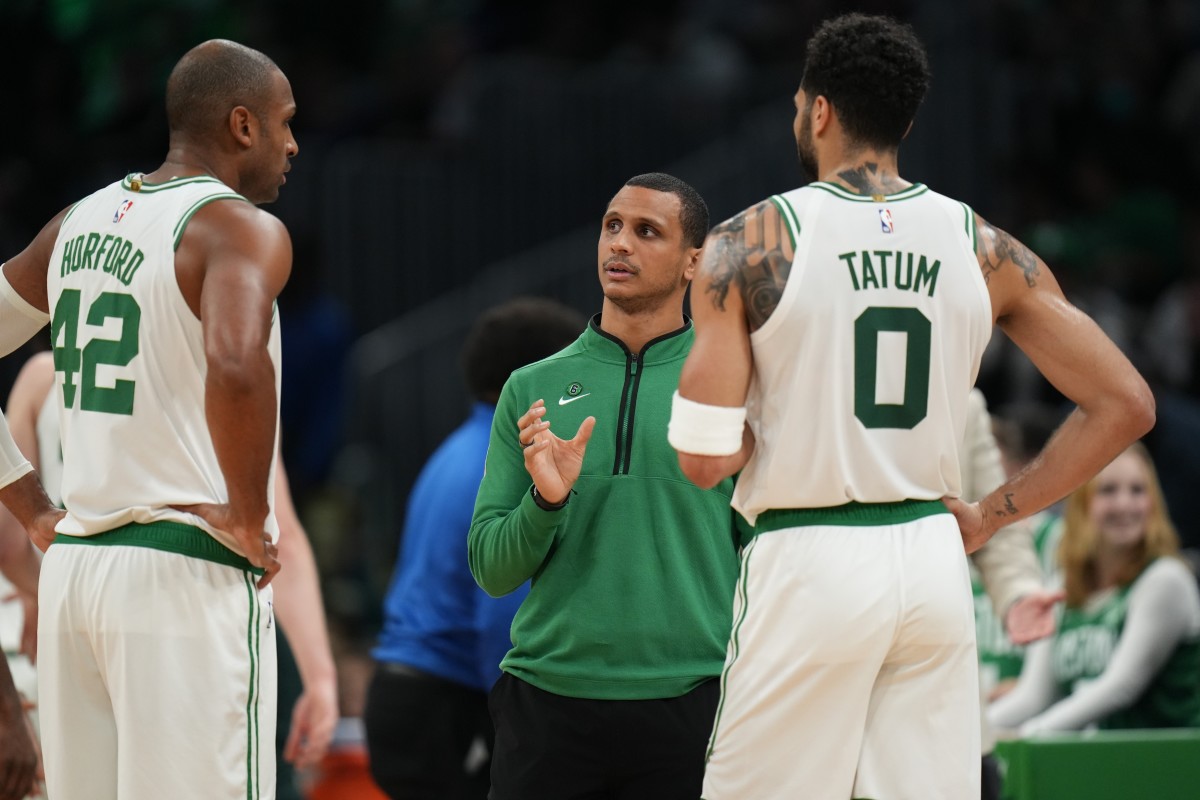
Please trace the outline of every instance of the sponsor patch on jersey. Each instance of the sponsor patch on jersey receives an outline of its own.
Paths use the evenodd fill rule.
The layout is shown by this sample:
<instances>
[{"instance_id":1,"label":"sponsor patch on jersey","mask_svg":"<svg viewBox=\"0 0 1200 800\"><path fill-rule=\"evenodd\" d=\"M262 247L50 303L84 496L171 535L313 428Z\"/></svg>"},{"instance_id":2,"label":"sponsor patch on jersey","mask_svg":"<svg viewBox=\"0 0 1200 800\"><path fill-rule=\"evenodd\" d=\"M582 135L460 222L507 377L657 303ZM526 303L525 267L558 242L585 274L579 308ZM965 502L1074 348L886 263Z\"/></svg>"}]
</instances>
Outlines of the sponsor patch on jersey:
<instances>
[{"instance_id":1,"label":"sponsor patch on jersey","mask_svg":"<svg viewBox=\"0 0 1200 800\"><path fill-rule=\"evenodd\" d=\"M887 234L894 233L895 227L892 215L888 208L878 209L880 219L882 232Z\"/></svg>"},{"instance_id":2,"label":"sponsor patch on jersey","mask_svg":"<svg viewBox=\"0 0 1200 800\"><path fill-rule=\"evenodd\" d=\"M113 221L115 223L119 223L131 208L133 204L134 200L124 200L114 214Z\"/></svg>"}]
</instances>

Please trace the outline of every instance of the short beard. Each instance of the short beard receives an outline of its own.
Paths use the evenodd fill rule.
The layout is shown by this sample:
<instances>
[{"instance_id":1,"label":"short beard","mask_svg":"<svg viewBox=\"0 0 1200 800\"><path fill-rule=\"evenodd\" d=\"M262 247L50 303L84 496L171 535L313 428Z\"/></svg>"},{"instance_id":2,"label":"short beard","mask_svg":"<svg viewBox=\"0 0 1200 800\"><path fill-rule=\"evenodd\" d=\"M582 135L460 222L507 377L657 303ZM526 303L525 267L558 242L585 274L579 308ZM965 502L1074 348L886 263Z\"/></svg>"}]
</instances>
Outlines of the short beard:
<instances>
[{"instance_id":1,"label":"short beard","mask_svg":"<svg viewBox=\"0 0 1200 800\"><path fill-rule=\"evenodd\" d=\"M655 312L662 308L672 301L675 289L667 288L662 291L651 295L643 295L628 297L620 297L606 294L606 299L625 314L632 316Z\"/></svg>"},{"instance_id":2,"label":"short beard","mask_svg":"<svg viewBox=\"0 0 1200 800\"><path fill-rule=\"evenodd\" d=\"M803 169L811 181L819 180L819 175L815 149L813 143L810 114L811 104L809 104L805 110L796 144L798 158Z\"/></svg>"},{"instance_id":3,"label":"short beard","mask_svg":"<svg viewBox=\"0 0 1200 800\"><path fill-rule=\"evenodd\" d=\"M614 297L610 295L605 295L606 299L631 317L638 314L644 314L657 311L671 299L670 293L649 296L625 297Z\"/></svg>"}]
</instances>

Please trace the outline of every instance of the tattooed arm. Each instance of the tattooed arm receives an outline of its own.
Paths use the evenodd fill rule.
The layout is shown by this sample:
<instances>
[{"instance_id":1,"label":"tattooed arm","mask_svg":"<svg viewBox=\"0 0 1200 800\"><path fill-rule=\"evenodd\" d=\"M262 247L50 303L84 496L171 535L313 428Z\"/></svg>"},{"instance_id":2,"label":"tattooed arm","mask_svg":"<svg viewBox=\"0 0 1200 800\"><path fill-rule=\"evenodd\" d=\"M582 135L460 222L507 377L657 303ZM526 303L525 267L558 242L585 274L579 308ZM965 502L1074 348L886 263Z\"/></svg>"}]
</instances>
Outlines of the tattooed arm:
<instances>
[{"instance_id":1,"label":"tattooed arm","mask_svg":"<svg viewBox=\"0 0 1200 800\"><path fill-rule=\"evenodd\" d=\"M958 518L969 553L986 542L992 532L1048 506L1086 482L1131 443L1142 436L1155 424L1154 398L1140 374L1092 319L1068 302L1046 265L1017 239L977 217L978 260L987 285L995 321L1056 389L1078 406L1048 442L1042 452L1020 472L977 504L947 501Z\"/></svg>"},{"instance_id":2,"label":"tattooed arm","mask_svg":"<svg viewBox=\"0 0 1200 800\"><path fill-rule=\"evenodd\" d=\"M680 377L679 393L687 399L714 406L739 407L745 404L753 367L749 335L766 321L778 304L790 270L794 253L785 222L771 201L765 201L716 226L707 238L698 273L692 285L691 306L697 335ZM700 486L710 486L742 469L755 445L748 427L744 430L742 450L731 456L704 456L680 452L680 464L686 475Z\"/></svg>"}]
</instances>

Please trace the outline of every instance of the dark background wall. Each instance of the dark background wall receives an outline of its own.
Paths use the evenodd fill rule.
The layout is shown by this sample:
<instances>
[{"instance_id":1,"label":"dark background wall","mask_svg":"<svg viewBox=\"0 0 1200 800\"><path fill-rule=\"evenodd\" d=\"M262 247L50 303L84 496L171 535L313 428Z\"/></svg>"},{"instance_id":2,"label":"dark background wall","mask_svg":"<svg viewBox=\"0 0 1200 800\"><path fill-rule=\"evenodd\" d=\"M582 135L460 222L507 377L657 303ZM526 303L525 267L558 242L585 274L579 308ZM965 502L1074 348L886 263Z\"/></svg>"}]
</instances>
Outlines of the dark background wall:
<instances>
[{"instance_id":1,"label":"dark background wall","mask_svg":"<svg viewBox=\"0 0 1200 800\"><path fill-rule=\"evenodd\" d=\"M844 10L884 11L912 22L929 47L935 83L900 158L903 175L963 200L1045 256L1073 300L1088 309L1153 380L1163 418L1151 443L1172 496L1184 498L1197 477L1194 451L1200 443L1200 207L1195 194L1200 158L1200 4L1179 0L1108 2L876 0L854 3L777 0L627 0L563 3L550 0L175 0L0 0L4 122L0 127L0 257L18 251L48 218L78 197L131 171L154 169L166 151L161 89L173 63L187 48L209 37L233 38L269 53L291 78L300 111L294 126L301 150L275 212L288 224L296 243L295 275L281 299L287 355L283 408L285 455L324 570L334 615L369 629L391 567L408 487L425 457L461 418L468 403L455 359L464 332L479 310L515 294L548 294L590 313L598 309L594 248L596 223L608 199L629 175L652 170L671 171L698 186L718 221L765 196L802 183L791 136L792 105L805 39L819 20ZM999 339L989 352L980 381L994 409L1062 399ZM1200 544L1192 513L1175 512L1189 543ZM0 362L4 388L21 362L16 355Z\"/></svg>"}]
</instances>

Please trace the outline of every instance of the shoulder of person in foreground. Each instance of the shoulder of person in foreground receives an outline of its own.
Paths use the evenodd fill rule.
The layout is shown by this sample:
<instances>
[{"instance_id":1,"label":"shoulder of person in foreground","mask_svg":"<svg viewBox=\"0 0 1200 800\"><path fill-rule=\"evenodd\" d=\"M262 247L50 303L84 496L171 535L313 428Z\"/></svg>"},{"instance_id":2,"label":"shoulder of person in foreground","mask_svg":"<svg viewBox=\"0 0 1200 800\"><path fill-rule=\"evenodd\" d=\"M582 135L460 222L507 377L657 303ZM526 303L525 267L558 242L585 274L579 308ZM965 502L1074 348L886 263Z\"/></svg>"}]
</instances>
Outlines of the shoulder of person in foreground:
<instances>
[{"instance_id":1,"label":"shoulder of person in foreground","mask_svg":"<svg viewBox=\"0 0 1200 800\"><path fill-rule=\"evenodd\" d=\"M708 236L692 291L692 311L696 332L695 341L683 367L669 431L672 446L678 451L681 470L697 485L708 489L743 469L753 451L754 439L745 421L745 405L753 367L750 334L762 326L778 306L795 256L792 230L774 202L766 200L717 225Z\"/></svg>"}]
</instances>

